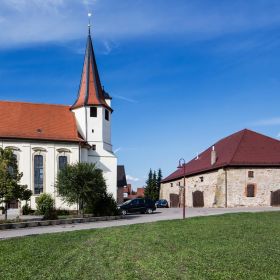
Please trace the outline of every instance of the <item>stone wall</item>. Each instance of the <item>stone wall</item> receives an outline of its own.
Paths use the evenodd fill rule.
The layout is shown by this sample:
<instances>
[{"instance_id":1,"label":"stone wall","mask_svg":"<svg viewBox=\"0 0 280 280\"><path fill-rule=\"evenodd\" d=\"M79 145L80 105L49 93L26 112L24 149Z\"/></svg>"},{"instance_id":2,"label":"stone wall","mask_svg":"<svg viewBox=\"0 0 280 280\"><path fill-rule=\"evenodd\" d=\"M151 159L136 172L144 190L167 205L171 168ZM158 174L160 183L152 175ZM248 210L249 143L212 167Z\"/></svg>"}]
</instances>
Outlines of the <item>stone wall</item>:
<instances>
[{"instance_id":1,"label":"stone wall","mask_svg":"<svg viewBox=\"0 0 280 280\"><path fill-rule=\"evenodd\" d=\"M271 206L271 191L274 191L280 189L280 168L254 168L250 169L244 168L231 169L227 171L228 183L228 207L245 206ZM252 184L255 185L255 197L246 197L246 189L248 184ZM254 171L254 177L249 179L248 175L248 171Z\"/></svg>"},{"instance_id":2,"label":"stone wall","mask_svg":"<svg viewBox=\"0 0 280 280\"><path fill-rule=\"evenodd\" d=\"M250 206L270 206L271 200L271 192L280 189L280 168L231 168L226 170L222 169L193 176L186 178L186 205L189 207L193 207L193 194L195 191L199 191L203 192L204 202L204 207L225 207L226 203L226 184L227 186L227 207ZM160 198L165 199L170 203L170 193L179 194L179 184L183 186L183 179L179 180L175 180L171 182L161 184ZM247 184L251 184L255 186L255 197L247 197ZM248 173L249 171L253 171L254 177L249 179Z\"/></svg>"}]
</instances>

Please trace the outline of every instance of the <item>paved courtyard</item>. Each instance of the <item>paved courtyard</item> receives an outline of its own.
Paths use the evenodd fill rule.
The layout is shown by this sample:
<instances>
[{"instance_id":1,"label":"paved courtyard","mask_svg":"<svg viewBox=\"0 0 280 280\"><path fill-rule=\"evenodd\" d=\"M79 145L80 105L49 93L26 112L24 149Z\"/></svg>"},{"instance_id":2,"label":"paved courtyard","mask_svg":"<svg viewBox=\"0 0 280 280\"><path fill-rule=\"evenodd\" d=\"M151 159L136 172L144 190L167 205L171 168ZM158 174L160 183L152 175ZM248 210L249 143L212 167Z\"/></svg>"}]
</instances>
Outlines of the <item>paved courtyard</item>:
<instances>
[{"instance_id":1,"label":"paved courtyard","mask_svg":"<svg viewBox=\"0 0 280 280\"><path fill-rule=\"evenodd\" d=\"M131 215L127 215L124 219L120 220L98 222L75 224L61 225L41 227L27 228L20 229L6 230L0 231L0 239L5 239L9 238L50 233L66 232L70 231L90 229L111 227L152 222L164 220L169 220L178 219L182 218L182 209L178 208L171 208L167 209L159 209L154 213L150 215L146 214L141 215L139 214ZM280 211L280 207L262 207L246 208L241 208L186 208L186 217L217 215L228 213L249 212L278 211Z\"/></svg>"}]
</instances>

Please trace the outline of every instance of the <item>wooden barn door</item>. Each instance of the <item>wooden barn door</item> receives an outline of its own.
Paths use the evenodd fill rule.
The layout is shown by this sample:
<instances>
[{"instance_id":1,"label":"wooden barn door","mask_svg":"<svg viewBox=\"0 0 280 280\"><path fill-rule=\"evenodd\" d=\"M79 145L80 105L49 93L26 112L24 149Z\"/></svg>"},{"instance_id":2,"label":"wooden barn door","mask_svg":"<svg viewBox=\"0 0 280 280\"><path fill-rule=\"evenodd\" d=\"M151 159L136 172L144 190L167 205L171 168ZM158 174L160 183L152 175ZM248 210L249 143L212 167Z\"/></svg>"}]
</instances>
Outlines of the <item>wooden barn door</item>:
<instances>
[{"instance_id":1,"label":"wooden barn door","mask_svg":"<svg viewBox=\"0 0 280 280\"><path fill-rule=\"evenodd\" d=\"M173 208L178 208L179 206L179 195L177 194L170 194L170 207Z\"/></svg>"},{"instance_id":2,"label":"wooden barn door","mask_svg":"<svg viewBox=\"0 0 280 280\"><path fill-rule=\"evenodd\" d=\"M193 207L204 207L204 197L203 192L199 191L196 191L192 193L193 199Z\"/></svg>"},{"instance_id":3,"label":"wooden barn door","mask_svg":"<svg viewBox=\"0 0 280 280\"><path fill-rule=\"evenodd\" d=\"M272 192L271 193L271 206L280 206L280 188L279 190Z\"/></svg>"}]
</instances>

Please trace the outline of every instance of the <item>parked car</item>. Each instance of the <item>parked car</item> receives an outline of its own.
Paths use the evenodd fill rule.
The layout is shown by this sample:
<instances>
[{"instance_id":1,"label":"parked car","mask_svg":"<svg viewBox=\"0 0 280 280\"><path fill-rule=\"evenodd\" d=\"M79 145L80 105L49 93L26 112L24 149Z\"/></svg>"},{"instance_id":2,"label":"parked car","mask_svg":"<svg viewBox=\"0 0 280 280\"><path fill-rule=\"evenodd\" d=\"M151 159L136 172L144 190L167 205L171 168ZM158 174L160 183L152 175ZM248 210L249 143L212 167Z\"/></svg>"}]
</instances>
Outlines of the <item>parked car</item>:
<instances>
[{"instance_id":1,"label":"parked car","mask_svg":"<svg viewBox=\"0 0 280 280\"><path fill-rule=\"evenodd\" d=\"M168 208L169 207L168 202L168 201L164 199L159 199L161 200L156 201L155 206L158 208Z\"/></svg>"},{"instance_id":2,"label":"parked car","mask_svg":"<svg viewBox=\"0 0 280 280\"><path fill-rule=\"evenodd\" d=\"M154 201L150 199L137 198L135 199L129 200L125 202L118 207L122 215L126 215L128 213L140 213L144 214L145 213L152 214L156 209Z\"/></svg>"}]
</instances>

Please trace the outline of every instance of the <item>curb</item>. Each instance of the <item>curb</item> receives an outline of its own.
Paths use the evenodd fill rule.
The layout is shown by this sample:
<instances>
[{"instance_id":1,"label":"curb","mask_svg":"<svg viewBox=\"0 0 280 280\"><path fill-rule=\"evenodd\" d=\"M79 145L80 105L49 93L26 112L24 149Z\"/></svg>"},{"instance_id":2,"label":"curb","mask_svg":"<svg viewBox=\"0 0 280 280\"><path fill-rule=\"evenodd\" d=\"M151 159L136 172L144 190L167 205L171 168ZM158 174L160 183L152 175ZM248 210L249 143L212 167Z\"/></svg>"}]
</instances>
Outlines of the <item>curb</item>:
<instances>
[{"instance_id":1,"label":"curb","mask_svg":"<svg viewBox=\"0 0 280 280\"><path fill-rule=\"evenodd\" d=\"M0 231L3 230L15 229L31 227L46 226L56 225L65 224L85 223L103 221L117 220L125 218L122 216L105 216L103 217L96 217L76 218L65 219L51 220L31 221L26 222L12 223L0 224Z\"/></svg>"}]
</instances>

